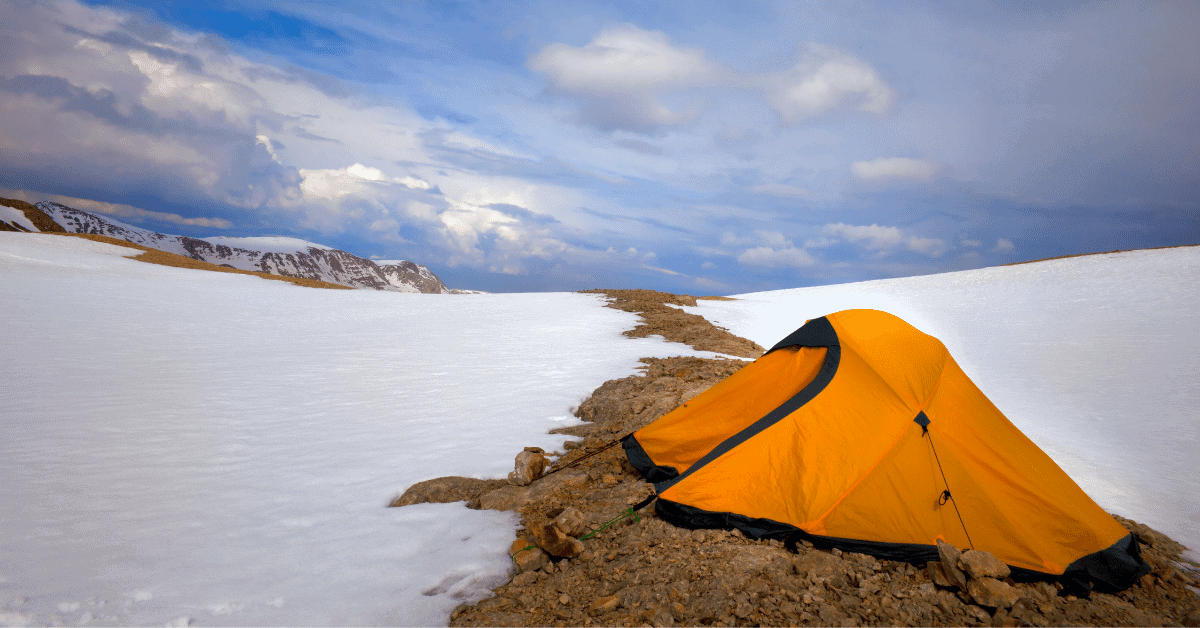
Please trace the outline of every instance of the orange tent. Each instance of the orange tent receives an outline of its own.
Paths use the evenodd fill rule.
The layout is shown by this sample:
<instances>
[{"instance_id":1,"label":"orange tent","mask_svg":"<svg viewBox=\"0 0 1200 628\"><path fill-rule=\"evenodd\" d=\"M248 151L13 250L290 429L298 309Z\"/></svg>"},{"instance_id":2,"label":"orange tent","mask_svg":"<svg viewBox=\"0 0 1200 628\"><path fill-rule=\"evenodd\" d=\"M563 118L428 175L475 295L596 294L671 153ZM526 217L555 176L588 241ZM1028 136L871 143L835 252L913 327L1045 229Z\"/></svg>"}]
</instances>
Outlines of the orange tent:
<instances>
[{"instance_id":1,"label":"orange tent","mask_svg":"<svg viewBox=\"0 0 1200 628\"><path fill-rule=\"evenodd\" d=\"M914 561L937 560L936 540L993 553L1014 569L1015 577L1058 577L1086 588L1123 589L1149 570L1133 537L1084 493L1044 452L1012 425L961 370L941 342L892 315L875 310L848 310L809 321L752 363L699 396L623 439L627 457L657 487L657 514L676 525L693 528L737 528L754 538L802 538L821 544L892 559Z\"/></svg>"}]
</instances>

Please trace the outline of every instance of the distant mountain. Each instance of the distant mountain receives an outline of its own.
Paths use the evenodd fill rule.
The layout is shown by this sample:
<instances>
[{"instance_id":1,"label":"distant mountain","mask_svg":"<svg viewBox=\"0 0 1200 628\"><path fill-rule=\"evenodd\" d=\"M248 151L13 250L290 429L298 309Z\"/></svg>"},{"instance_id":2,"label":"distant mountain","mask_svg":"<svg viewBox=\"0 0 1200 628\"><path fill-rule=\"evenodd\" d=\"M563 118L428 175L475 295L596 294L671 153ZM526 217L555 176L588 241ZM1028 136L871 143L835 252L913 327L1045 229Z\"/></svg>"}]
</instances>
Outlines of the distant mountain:
<instances>
[{"instance_id":1,"label":"distant mountain","mask_svg":"<svg viewBox=\"0 0 1200 628\"><path fill-rule=\"evenodd\" d=\"M308 278L358 288L417 293L450 294L451 290L427 267L407 261L374 262L337 249L289 237L219 237L197 238L157 233L54 202L39 202L35 206L68 232L104 235L211 263L240 269L293 277Z\"/></svg>"}]
</instances>

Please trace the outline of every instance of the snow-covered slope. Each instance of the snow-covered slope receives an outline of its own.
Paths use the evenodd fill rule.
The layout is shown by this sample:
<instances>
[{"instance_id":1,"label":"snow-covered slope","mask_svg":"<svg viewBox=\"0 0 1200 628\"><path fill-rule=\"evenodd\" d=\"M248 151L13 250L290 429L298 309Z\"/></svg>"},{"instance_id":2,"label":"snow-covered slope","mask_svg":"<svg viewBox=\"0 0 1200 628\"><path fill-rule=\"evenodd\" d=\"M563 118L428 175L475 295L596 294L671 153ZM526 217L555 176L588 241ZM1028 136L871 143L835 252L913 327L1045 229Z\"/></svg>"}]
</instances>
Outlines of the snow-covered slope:
<instances>
[{"instance_id":1,"label":"snow-covered slope","mask_svg":"<svg viewBox=\"0 0 1200 628\"><path fill-rule=\"evenodd\" d=\"M337 249L289 237L219 237L197 238L163 234L132 226L119 221L51 202L41 202L36 206L70 232L100 234L216 264L247 270L314 279L352 287L401 292L449 294L450 290L425 266L403 261L382 265Z\"/></svg>"},{"instance_id":2,"label":"snow-covered slope","mask_svg":"<svg viewBox=\"0 0 1200 628\"><path fill-rule=\"evenodd\" d=\"M1056 461L1101 507L1148 524L1200 553L1200 390L1200 246L1087 256L927 276L738 295L738 301L700 301L699 307L685 308L768 348L809 319L853 307L889 311L943 341L959 364L1008 418Z\"/></svg>"},{"instance_id":3,"label":"snow-covered slope","mask_svg":"<svg viewBox=\"0 0 1200 628\"><path fill-rule=\"evenodd\" d=\"M446 475L504 477L521 446L562 447L546 429L574 423L568 409L606 379L630 375L639 356L693 354L679 345L620 336L637 319L581 294L480 295L461 300L371 291L316 291L242 276L157 266L121 258L137 252L92 241L35 234L0 233L0 514L0 624L67 625L240 625L445 625L450 609L507 577L514 517L441 503L384 509L387 499L416 481ZM1200 386L1200 248L1137 252L895 280L745 295L737 302L702 301L696 311L768 347L808 319L854 306L892 311L945 342L963 368L1000 408L1104 507L1151 524L1193 548L1200 548L1197 475Z\"/></svg>"},{"instance_id":4,"label":"snow-covered slope","mask_svg":"<svg viewBox=\"0 0 1200 628\"><path fill-rule=\"evenodd\" d=\"M313 290L245 276L151 265L121 257L138 251L80 239L37 234L0 233L0 559L0 624L160 626L184 616L194 625L445 625L454 606L479 597L507 578L516 518L509 513L469 510L460 503L386 508L387 501L415 482L444 475L505 477L524 445L561 450L564 437L546 434L550 428L578 424L569 409L607 379L632 375L640 356L696 355L680 345L621 336L637 317L607 308L592 294L479 295L464 299L374 291Z\"/></svg>"}]
</instances>

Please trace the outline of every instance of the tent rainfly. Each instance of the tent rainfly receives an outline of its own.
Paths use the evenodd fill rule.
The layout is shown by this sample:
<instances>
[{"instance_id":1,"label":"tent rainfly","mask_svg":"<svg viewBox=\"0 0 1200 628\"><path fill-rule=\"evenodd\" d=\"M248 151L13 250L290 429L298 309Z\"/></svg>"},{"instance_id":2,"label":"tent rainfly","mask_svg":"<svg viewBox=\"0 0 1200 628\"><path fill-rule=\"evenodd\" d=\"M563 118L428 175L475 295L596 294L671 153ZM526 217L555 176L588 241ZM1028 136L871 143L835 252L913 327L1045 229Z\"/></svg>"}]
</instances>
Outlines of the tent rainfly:
<instances>
[{"instance_id":1,"label":"tent rainfly","mask_svg":"<svg viewBox=\"0 0 1200 628\"><path fill-rule=\"evenodd\" d=\"M805 539L819 545L911 562L937 560L936 541L990 552L1011 566L1014 579L1060 579L1069 586L1112 591L1124 589L1150 570L1141 557L1136 540L994 406L954 361L943 344L891 314L873 310L848 310L811 320L738 372L623 440L627 458L657 489L656 513L671 523L690 528L736 528L755 539Z\"/></svg>"}]
</instances>

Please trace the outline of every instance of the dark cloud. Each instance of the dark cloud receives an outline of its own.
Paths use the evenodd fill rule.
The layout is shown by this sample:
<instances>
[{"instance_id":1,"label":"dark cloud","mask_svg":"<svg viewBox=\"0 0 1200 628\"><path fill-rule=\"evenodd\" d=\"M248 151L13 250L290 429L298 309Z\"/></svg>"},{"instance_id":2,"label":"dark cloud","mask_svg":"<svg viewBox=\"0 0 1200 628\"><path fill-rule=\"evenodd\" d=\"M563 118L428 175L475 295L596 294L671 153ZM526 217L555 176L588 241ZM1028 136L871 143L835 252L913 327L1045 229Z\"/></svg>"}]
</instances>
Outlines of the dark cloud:
<instances>
[{"instance_id":1,"label":"dark cloud","mask_svg":"<svg viewBox=\"0 0 1200 628\"><path fill-rule=\"evenodd\" d=\"M157 60L163 63L182 65L193 73L201 73L203 69L203 63L198 57L171 49L161 45L146 43L125 32L116 31L100 34L91 33L66 25L62 25L63 30L70 33L96 39L122 48L142 51L149 54Z\"/></svg>"},{"instance_id":2,"label":"dark cloud","mask_svg":"<svg viewBox=\"0 0 1200 628\"><path fill-rule=\"evenodd\" d=\"M466 125L474 124L479 118L462 113L436 102L425 103L417 104L414 108L417 113L427 120L434 121L440 118L441 119L455 124Z\"/></svg>"},{"instance_id":3,"label":"dark cloud","mask_svg":"<svg viewBox=\"0 0 1200 628\"><path fill-rule=\"evenodd\" d=\"M313 134L298 126L293 126L289 130L292 134L303 139L314 141L329 142L339 144L343 144L341 141Z\"/></svg>"},{"instance_id":4,"label":"dark cloud","mask_svg":"<svg viewBox=\"0 0 1200 628\"><path fill-rule=\"evenodd\" d=\"M644 154L659 156L663 155L664 151L659 147L644 141L633 139L619 139L613 141L616 145Z\"/></svg>"},{"instance_id":5,"label":"dark cloud","mask_svg":"<svg viewBox=\"0 0 1200 628\"><path fill-rule=\"evenodd\" d=\"M57 110L87 114L112 126L156 136L180 135L230 139L246 137L243 133L227 128L203 124L189 114L180 114L176 117L165 117L136 102L121 102L116 93L108 90L100 90L94 93L83 87L72 84L64 78L44 75L21 75L11 78L0 77L0 91L16 95L32 95L57 104Z\"/></svg>"},{"instance_id":6,"label":"dark cloud","mask_svg":"<svg viewBox=\"0 0 1200 628\"><path fill-rule=\"evenodd\" d=\"M625 216L602 212L583 207L577 207L578 210L590 215L616 221L630 221L652 226L660 229L688 234L694 233L692 231L678 226L668 224L653 218L637 216Z\"/></svg>"},{"instance_id":7,"label":"dark cloud","mask_svg":"<svg viewBox=\"0 0 1200 628\"><path fill-rule=\"evenodd\" d=\"M487 207L523 221L539 225L557 224L561 222L552 216L535 212L519 206L503 203L494 203L486 206Z\"/></svg>"}]
</instances>

